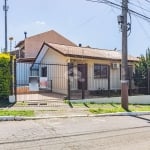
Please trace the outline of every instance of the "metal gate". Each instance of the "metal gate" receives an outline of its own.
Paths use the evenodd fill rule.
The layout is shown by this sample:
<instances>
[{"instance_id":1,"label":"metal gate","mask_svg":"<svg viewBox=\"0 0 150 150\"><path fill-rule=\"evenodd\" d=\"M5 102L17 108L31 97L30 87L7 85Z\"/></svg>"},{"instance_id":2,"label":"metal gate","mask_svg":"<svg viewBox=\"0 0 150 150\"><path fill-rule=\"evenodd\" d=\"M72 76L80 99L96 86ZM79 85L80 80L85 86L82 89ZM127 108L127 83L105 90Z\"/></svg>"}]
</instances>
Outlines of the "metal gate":
<instances>
[{"instance_id":1,"label":"metal gate","mask_svg":"<svg viewBox=\"0 0 150 150\"><path fill-rule=\"evenodd\" d=\"M67 91L68 93L67 86L67 79L65 74L67 71L67 65L55 64L51 64L37 63L37 64L29 62L16 62L16 93L17 101L44 101L63 100L66 95L67 97Z\"/></svg>"}]
</instances>

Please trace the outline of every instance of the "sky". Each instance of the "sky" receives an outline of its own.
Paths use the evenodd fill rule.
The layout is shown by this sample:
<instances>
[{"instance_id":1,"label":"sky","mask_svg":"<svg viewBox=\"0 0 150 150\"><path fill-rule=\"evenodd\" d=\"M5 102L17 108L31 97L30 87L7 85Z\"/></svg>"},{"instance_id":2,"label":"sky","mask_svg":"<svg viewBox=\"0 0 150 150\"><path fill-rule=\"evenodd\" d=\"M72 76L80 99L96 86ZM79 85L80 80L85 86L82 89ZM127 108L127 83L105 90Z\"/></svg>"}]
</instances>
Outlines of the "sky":
<instances>
[{"instance_id":1,"label":"sky","mask_svg":"<svg viewBox=\"0 0 150 150\"><path fill-rule=\"evenodd\" d=\"M91 2L84 0L8 0L7 2L9 6L8 15L8 38L13 36L12 46L14 47L16 43L24 39L24 32L26 31L28 37L37 34L51 30L54 30L72 41L77 44L81 43L83 47L88 45L94 48L114 50L113 49L121 50L121 35L120 28L117 22L117 16L121 14L121 10L105 4L101 3L97 3ZM150 46L150 23L142 19L131 14L132 25L131 26L131 33L128 39L128 54L135 56L140 56L141 54L145 54L146 49ZM129 0L129 8L141 13L150 17L150 12L144 10L146 9L150 9L150 4L144 0L135 0L130 3L131 0ZM0 28L0 49L3 49L5 47L5 43L4 39L5 35L4 30L4 12L3 10L4 0L0 0ZM111 0L111 1L121 5L121 0ZM8 48L10 48L10 42L8 39Z\"/></svg>"}]
</instances>

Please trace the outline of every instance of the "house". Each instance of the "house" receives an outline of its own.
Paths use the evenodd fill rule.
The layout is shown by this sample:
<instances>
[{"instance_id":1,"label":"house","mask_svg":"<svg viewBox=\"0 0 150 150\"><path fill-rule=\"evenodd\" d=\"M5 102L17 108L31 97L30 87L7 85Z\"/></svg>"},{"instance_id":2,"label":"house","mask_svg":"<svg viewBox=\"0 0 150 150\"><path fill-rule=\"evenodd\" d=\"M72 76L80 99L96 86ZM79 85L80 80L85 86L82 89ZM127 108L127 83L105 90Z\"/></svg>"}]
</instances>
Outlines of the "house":
<instances>
[{"instance_id":1,"label":"house","mask_svg":"<svg viewBox=\"0 0 150 150\"><path fill-rule=\"evenodd\" d=\"M38 53L43 43L43 42L54 43L68 45L72 46L76 46L76 44L75 44L60 34L53 30L49 30L51 31L44 32L30 37L25 37L25 39L21 41L15 46L16 50L11 52L11 53L16 55L16 57L20 59L22 61L26 61L26 57L29 61L29 59L33 61L36 56Z\"/></svg>"},{"instance_id":2,"label":"house","mask_svg":"<svg viewBox=\"0 0 150 150\"><path fill-rule=\"evenodd\" d=\"M108 89L115 90L119 90L121 87L120 81L121 79L121 71L120 67L121 63L121 52L119 51L113 50L99 49L87 47L82 47L65 45L59 44L49 43L45 42L42 46L34 62L31 67L32 72L36 75L42 78L44 77L47 78L47 88L52 88L53 92L61 93L63 94L67 94L68 86L74 91L82 89L83 84L84 82L84 89L88 91L94 91L99 89L108 90ZM132 56L128 56L128 64L132 70L134 70L134 66L138 59ZM70 85L68 85L68 75L69 73Z\"/></svg>"},{"instance_id":3,"label":"house","mask_svg":"<svg viewBox=\"0 0 150 150\"><path fill-rule=\"evenodd\" d=\"M31 66L33 61L34 61L43 43L43 42L47 42L61 44L75 46L77 45L75 44L68 39L63 36L55 31L53 30L49 30L51 31L44 32L33 36L27 37L25 35L25 39L19 42L16 46L16 50L9 52L13 55L16 55L17 60L16 67L16 74L17 78L16 80L17 86L26 85L29 83L30 69Z\"/></svg>"}]
</instances>

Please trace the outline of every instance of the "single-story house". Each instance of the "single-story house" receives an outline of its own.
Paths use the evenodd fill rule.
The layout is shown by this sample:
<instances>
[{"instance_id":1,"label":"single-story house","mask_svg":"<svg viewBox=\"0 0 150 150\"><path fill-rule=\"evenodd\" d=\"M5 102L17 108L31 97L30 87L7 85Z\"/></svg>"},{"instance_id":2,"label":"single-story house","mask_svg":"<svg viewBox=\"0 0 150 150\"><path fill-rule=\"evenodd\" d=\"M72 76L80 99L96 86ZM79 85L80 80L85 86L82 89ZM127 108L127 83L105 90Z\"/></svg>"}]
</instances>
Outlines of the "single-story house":
<instances>
[{"instance_id":1,"label":"single-story house","mask_svg":"<svg viewBox=\"0 0 150 150\"><path fill-rule=\"evenodd\" d=\"M31 68L32 71L37 71L37 75L40 77L46 77L48 81L51 81L51 86L50 83L47 83L47 87L53 86L53 91L58 93L67 94L68 84L68 72L70 79L70 88L75 91L82 89L82 84L84 81L84 86L85 90L90 91L101 89L107 90L109 88L112 90L117 90L121 88L121 82L120 84L121 76L121 71L120 67L121 63L121 52L116 50L111 50L92 48L88 47L72 46L57 44L44 42ZM134 65L138 62L138 58L132 56L128 56L128 64L134 71ZM68 63L70 64L68 70Z\"/></svg>"}]
</instances>

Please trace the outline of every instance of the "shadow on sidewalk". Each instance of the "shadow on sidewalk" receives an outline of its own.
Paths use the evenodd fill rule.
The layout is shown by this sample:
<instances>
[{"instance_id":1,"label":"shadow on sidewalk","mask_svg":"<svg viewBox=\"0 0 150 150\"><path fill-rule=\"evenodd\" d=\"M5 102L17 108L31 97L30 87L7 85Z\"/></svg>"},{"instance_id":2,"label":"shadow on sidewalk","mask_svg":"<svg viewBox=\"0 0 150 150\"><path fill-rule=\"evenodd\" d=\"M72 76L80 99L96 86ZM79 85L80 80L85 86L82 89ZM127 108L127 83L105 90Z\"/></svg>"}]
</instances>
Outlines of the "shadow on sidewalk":
<instances>
[{"instance_id":1,"label":"shadow on sidewalk","mask_svg":"<svg viewBox=\"0 0 150 150\"><path fill-rule=\"evenodd\" d=\"M150 123L150 119L144 118L146 117L136 116L130 116L138 119L141 119L147 121L149 122L147 123Z\"/></svg>"}]
</instances>

